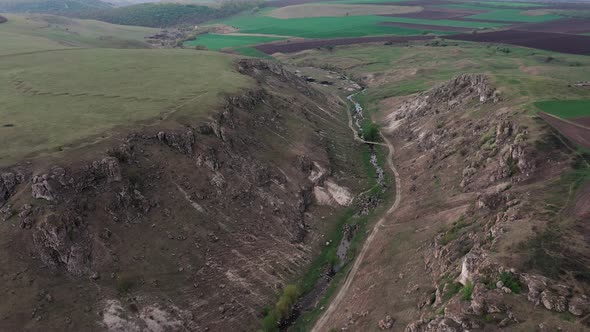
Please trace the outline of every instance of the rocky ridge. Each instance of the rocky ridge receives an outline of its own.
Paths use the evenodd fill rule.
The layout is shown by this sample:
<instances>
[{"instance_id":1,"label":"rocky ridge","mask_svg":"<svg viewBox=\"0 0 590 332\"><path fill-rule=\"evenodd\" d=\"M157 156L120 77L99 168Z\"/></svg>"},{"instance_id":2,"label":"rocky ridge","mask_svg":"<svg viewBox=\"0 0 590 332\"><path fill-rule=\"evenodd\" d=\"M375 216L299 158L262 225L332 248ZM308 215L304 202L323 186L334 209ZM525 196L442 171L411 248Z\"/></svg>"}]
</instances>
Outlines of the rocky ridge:
<instances>
[{"instance_id":1,"label":"rocky ridge","mask_svg":"<svg viewBox=\"0 0 590 332\"><path fill-rule=\"evenodd\" d=\"M471 197L458 219L448 221L447 226L423 252L425 273L432 274L432 293L425 293L418 307L423 313L423 318L408 325L404 331L467 331L481 329L498 328L519 330L519 324L527 317L518 317L514 303L521 300L557 312L567 312L576 317L583 317L590 312L588 297L585 293L588 285L568 279L555 280L518 267L527 257L508 259L496 253L507 241L514 241L510 233L512 229L543 217L531 206L544 206L529 195L560 173L566 171L571 156L565 147L545 153L539 151L540 141L551 139L546 137L533 139L529 132L529 125L516 116L513 110L502 105L502 94L494 89L485 75L464 74L430 90L397 103L387 118L387 130L397 140L412 147L420 157L412 161L415 171L410 179L410 195L429 197L423 188L430 178L452 196ZM462 170L457 173L445 168L446 163ZM473 117L465 114L479 109L479 116ZM431 309L439 313L432 317ZM388 329L381 321L379 327ZM521 242L528 239L521 236Z\"/></svg>"}]
</instances>

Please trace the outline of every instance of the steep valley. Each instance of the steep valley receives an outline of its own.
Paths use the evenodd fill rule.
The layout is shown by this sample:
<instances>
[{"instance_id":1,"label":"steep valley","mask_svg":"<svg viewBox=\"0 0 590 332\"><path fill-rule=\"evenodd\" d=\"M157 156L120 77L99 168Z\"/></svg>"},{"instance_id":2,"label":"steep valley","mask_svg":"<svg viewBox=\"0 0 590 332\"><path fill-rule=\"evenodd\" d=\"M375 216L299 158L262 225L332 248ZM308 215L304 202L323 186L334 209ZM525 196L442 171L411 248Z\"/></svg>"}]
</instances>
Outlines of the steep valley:
<instances>
[{"instance_id":1,"label":"steep valley","mask_svg":"<svg viewBox=\"0 0 590 332\"><path fill-rule=\"evenodd\" d=\"M262 320L263 310L288 283L296 283L332 233L345 208L352 205L355 194L371 187L360 156L363 145L354 141L347 124L346 107L341 101L314 88L279 65L258 60L240 60L237 71L256 80L255 86L227 99L222 107L196 123L172 117L127 133L121 133L93 145L21 162L3 169L0 195L2 207L2 286L6 299L0 307L0 325L3 330L92 330L100 328L116 331L153 330L255 330Z\"/></svg>"}]
</instances>

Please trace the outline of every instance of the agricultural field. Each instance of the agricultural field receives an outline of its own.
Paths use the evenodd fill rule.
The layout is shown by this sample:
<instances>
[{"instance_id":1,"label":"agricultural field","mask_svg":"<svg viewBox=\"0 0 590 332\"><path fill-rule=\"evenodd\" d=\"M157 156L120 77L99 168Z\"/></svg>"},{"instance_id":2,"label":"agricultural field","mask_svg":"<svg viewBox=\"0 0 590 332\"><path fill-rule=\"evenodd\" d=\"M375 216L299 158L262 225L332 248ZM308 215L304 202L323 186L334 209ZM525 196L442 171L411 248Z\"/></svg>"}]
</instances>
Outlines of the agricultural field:
<instances>
[{"instance_id":1,"label":"agricultural field","mask_svg":"<svg viewBox=\"0 0 590 332\"><path fill-rule=\"evenodd\" d=\"M558 116L565 119L573 119L577 118L590 117L590 100L555 100L553 101L544 101L535 103L535 106L544 112Z\"/></svg>"},{"instance_id":2,"label":"agricultural field","mask_svg":"<svg viewBox=\"0 0 590 332\"><path fill-rule=\"evenodd\" d=\"M283 38L259 36L240 35L218 34L204 34L198 36L197 39L185 42L184 45L186 47L203 46L210 50L215 50L215 51L230 47L238 47L258 44L271 42L272 41L280 40Z\"/></svg>"},{"instance_id":3,"label":"agricultural field","mask_svg":"<svg viewBox=\"0 0 590 332\"><path fill-rule=\"evenodd\" d=\"M546 32L541 32L513 30L504 30L489 33L469 34L456 35L448 37L452 39L488 43L497 43L510 44L559 52L575 54L590 55L590 37L581 35Z\"/></svg>"},{"instance_id":4,"label":"agricultural field","mask_svg":"<svg viewBox=\"0 0 590 332\"><path fill-rule=\"evenodd\" d=\"M180 118L200 116L207 110L213 108L223 95L235 92L249 85L249 81L233 69L235 58L229 55L190 50L120 49L114 48L147 47L142 37L156 30L144 28L119 26L95 21L72 20L50 16L35 16L7 15L9 21L0 26L0 103L4 106L0 110L0 140L5 143L0 155L0 164L10 163L23 157L63 150L81 141L109 136L114 130L144 121L174 114ZM208 81L211 76L219 80Z\"/></svg>"},{"instance_id":5,"label":"agricultural field","mask_svg":"<svg viewBox=\"0 0 590 332\"><path fill-rule=\"evenodd\" d=\"M561 18L561 16L534 10L529 11L520 9L509 9L489 7L482 5L463 5L453 4L451 5L443 5L442 8L465 10L471 10L482 11L482 13L467 16L464 18L486 21L498 21L511 22L532 23L549 21Z\"/></svg>"},{"instance_id":6,"label":"agricultural field","mask_svg":"<svg viewBox=\"0 0 590 332\"><path fill-rule=\"evenodd\" d=\"M362 38L359 42L380 36L408 36L469 34L476 30L482 34L507 29L532 31L582 34L588 32L586 20L567 19L566 16L558 14L555 10L565 10L562 5L541 3L489 1L465 2L458 1L440 2L423 1L347 0L324 1L300 0L278 0L268 2L259 10L241 14L225 19L214 21L210 23L226 25L238 33L266 36L282 36L286 38L303 38L307 40L290 40L278 43L282 49L299 50L306 45L317 47L318 43L329 45L341 45L346 44L336 39ZM276 41L271 41L270 45L264 42L254 45L248 45L259 50L274 50ZM229 51L242 45L242 41L236 40L233 46L229 37L226 42L219 40ZM214 36L206 36L201 44L212 44ZM558 45L548 49L569 52ZM527 43L533 35L529 33L525 39ZM286 46L285 43L295 43L299 46ZM582 8L590 10L590 6L581 4ZM535 47L538 43L521 45Z\"/></svg>"}]
</instances>

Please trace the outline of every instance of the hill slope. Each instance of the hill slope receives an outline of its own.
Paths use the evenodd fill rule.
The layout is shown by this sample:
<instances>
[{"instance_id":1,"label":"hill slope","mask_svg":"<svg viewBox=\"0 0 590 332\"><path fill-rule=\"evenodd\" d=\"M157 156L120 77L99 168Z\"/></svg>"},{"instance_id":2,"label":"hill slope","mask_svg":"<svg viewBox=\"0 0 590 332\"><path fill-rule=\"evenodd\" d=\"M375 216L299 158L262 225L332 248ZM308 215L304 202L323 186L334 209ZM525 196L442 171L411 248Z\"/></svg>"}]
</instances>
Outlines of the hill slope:
<instances>
[{"instance_id":1,"label":"hill slope","mask_svg":"<svg viewBox=\"0 0 590 332\"><path fill-rule=\"evenodd\" d=\"M60 13L64 14L74 12L108 8L113 7L109 4L99 0L0 0L0 12L20 12L49 13Z\"/></svg>"}]
</instances>

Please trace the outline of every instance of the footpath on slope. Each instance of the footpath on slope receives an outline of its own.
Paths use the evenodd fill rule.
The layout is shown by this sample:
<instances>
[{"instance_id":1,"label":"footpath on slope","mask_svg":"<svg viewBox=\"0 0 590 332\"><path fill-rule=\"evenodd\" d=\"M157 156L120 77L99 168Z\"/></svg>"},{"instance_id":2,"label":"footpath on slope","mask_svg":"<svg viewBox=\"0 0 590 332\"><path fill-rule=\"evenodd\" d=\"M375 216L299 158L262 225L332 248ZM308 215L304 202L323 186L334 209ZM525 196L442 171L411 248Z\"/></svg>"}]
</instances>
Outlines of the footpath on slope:
<instances>
[{"instance_id":1,"label":"footpath on slope","mask_svg":"<svg viewBox=\"0 0 590 332\"><path fill-rule=\"evenodd\" d=\"M351 112L348 111L349 125L355 140L367 144L387 146L388 150L387 162L394 175L395 187L395 199L392 205L384 215L374 226L370 234L365 241L361 250L356 258L352 267L348 272L345 278L345 282L340 288L330 303L328 307L322 314L316 322L311 332L319 332L326 331L325 326L344 298L347 294L356 275L367 253L380 229L391 214L397 210L401 200L401 185L399 179L399 174L393 162L394 147L381 131L380 134L385 143L373 142L367 141L359 137L358 133L353 124ZM355 104L356 107L361 107L358 103L351 99Z\"/></svg>"}]
</instances>

